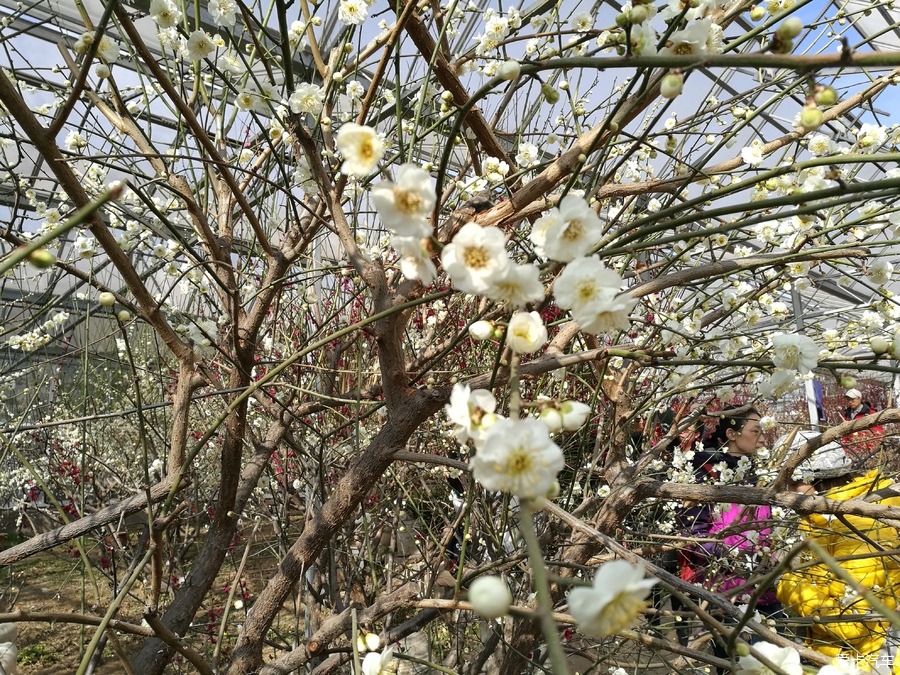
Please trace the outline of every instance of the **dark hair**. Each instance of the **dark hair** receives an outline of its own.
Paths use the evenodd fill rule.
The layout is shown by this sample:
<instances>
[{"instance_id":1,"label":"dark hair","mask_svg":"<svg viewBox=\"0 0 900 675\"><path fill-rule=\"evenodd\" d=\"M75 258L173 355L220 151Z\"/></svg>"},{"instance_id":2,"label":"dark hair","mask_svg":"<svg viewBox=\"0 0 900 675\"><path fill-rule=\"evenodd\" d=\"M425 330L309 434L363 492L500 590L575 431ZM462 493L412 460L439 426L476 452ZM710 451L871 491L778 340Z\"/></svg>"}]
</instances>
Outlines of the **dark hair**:
<instances>
[{"instance_id":1,"label":"dark hair","mask_svg":"<svg viewBox=\"0 0 900 675\"><path fill-rule=\"evenodd\" d=\"M744 409L745 405L732 405L723 409L717 426L710 437L710 441L718 448L720 448L728 443L727 432L729 429L740 432L753 415L759 419L761 415L758 410L753 407L746 408L736 415L728 415L729 411Z\"/></svg>"}]
</instances>

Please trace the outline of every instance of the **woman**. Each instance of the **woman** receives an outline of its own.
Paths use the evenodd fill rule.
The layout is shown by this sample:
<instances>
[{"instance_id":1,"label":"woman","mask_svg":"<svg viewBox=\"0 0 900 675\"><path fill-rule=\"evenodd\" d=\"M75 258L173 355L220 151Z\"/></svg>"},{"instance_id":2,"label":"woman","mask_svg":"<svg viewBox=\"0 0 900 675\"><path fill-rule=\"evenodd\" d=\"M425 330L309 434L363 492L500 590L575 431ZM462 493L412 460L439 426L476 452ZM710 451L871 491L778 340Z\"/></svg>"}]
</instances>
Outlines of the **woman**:
<instances>
[{"instance_id":1,"label":"woman","mask_svg":"<svg viewBox=\"0 0 900 675\"><path fill-rule=\"evenodd\" d=\"M701 541L681 553L680 570L682 578L720 593L725 593L746 585L748 578L773 565L769 546L771 510L769 506L750 506L738 504L707 504L686 508L682 513L682 521L689 534ZM696 451L692 460L697 483L736 484L755 485L756 477L752 460L761 446L760 414L756 409L733 406L725 409L719 423L702 451ZM758 600L755 609L768 618L783 617L782 607L773 590L765 590ZM755 589L749 586L730 599L737 604L746 604ZM717 656L728 658L724 650L717 641L713 646Z\"/></svg>"}]
</instances>

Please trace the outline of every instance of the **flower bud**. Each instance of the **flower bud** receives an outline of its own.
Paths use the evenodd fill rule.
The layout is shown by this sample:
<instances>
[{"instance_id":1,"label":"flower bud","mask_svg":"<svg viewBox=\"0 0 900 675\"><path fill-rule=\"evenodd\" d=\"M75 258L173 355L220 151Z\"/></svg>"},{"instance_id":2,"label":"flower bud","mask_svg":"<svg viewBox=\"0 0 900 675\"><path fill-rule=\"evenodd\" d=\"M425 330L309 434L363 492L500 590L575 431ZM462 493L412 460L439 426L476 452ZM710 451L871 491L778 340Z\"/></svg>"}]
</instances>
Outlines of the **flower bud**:
<instances>
[{"instance_id":1,"label":"flower bud","mask_svg":"<svg viewBox=\"0 0 900 675\"><path fill-rule=\"evenodd\" d=\"M95 75L99 78L104 79L110 77L111 73L109 66L103 63L98 63L94 69Z\"/></svg>"},{"instance_id":2,"label":"flower bud","mask_svg":"<svg viewBox=\"0 0 900 675\"><path fill-rule=\"evenodd\" d=\"M554 479L553 483L545 496L546 499L550 500L554 499L559 496L561 490L561 486L558 480Z\"/></svg>"},{"instance_id":3,"label":"flower bud","mask_svg":"<svg viewBox=\"0 0 900 675\"><path fill-rule=\"evenodd\" d=\"M507 615L512 601L512 596L506 583L497 576L480 576L472 582L469 589L469 601L472 605L475 612L488 619L492 619Z\"/></svg>"},{"instance_id":4,"label":"flower bud","mask_svg":"<svg viewBox=\"0 0 900 675\"><path fill-rule=\"evenodd\" d=\"M29 262L34 266L40 269L45 269L54 265L57 257L42 247L31 252L28 257Z\"/></svg>"},{"instance_id":5,"label":"flower bud","mask_svg":"<svg viewBox=\"0 0 900 675\"><path fill-rule=\"evenodd\" d=\"M890 344L886 338L879 336L870 338L869 345L873 353L877 355L881 355L888 351Z\"/></svg>"},{"instance_id":6,"label":"flower bud","mask_svg":"<svg viewBox=\"0 0 900 675\"><path fill-rule=\"evenodd\" d=\"M891 344L891 356L896 359L900 359L900 332L896 332L898 333L894 333L894 338Z\"/></svg>"},{"instance_id":7,"label":"flower bud","mask_svg":"<svg viewBox=\"0 0 900 675\"><path fill-rule=\"evenodd\" d=\"M380 640L379 636L373 633L365 633L364 638L365 644L369 652L370 651L375 651L379 650L380 646Z\"/></svg>"},{"instance_id":8,"label":"flower bud","mask_svg":"<svg viewBox=\"0 0 900 675\"><path fill-rule=\"evenodd\" d=\"M671 72L663 77L660 87L660 95L666 99L673 99L682 93L684 80L681 74Z\"/></svg>"},{"instance_id":9,"label":"flower bud","mask_svg":"<svg viewBox=\"0 0 900 675\"><path fill-rule=\"evenodd\" d=\"M119 322L124 323L128 322L131 318L131 315L129 311L123 309L117 313L117 318Z\"/></svg>"},{"instance_id":10,"label":"flower bud","mask_svg":"<svg viewBox=\"0 0 900 675\"><path fill-rule=\"evenodd\" d=\"M648 20L649 16L649 11L646 7L642 5L638 5L633 7L630 14L631 22L634 24L639 24L644 22Z\"/></svg>"},{"instance_id":11,"label":"flower bud","mask_svg":"<svg viewBox=\"0 0 900 675\"><path fill-rule=\"evenodd\" d=\"M490 339L494 336L494 326L491 322L483 320L479 320L469 326L469 334L472 339L476 341L482 341Z\"/></svg>"},{"instance_id":12,"label":"flower bud","mask_svg":"<svg viewBox=\"0 0 900 675\"><path fill-rule=\"evenodd\" d=\"M780 39L776 34L776 39L772 41L771 50L777 54L788 54L793 51L794 45L792 40L788 39Z\"/></svg>"},{"instance_id":13,"label":"flower bud","mask_svg":"<svg viewBox=\"0 0 900 675\"><path fill-rule=\"evenodd\" d=\"M559 92L551 85L544 83L541 88L541 93L547 103L554 104L558 102L560 98Z\"/></svg>"},{"instance_id":14,"label":"flower bud","mask_svg":"<svg viewBox=\"0 0 900 675\"><path fill-rule=\"evenodd\" d=\"M735 652L736 656L745 657L750 655L750 651L749 646L745 643L741 642L736 645Z\"/></svg>"},{"instance_id":15,"label":"flower bud","mask_svg":"<svg viewBox=\"0 0 900 675\"><path fill-rule=\"evenodd\" d=\"M749 14L751 21L758 22L764 18L766 13L765 8L759 5L755 5L751 7Z\"/></svg>"},{"instance_id":16,"label":"flower bud","mask_svg":"<svg viewBox=\"0 0 900 675\"><path fill-rule=\"evenodd\" d=\"M561 429L563 424L561 412L555 406L549 406L541 410L539 418L547 428L550 433L555 433Z\"/></svg>"},{"instance_id":17,"label":"flower bud","mask_svg":"<svg viewBox=\"0 0 900 675\"><path fill-rule=\"evenodd\" d=\"M627 15L623 13L616 14L615 21L616 25L621 28L624 28L629 25L630 21Z\"/></svg>"},{"instance_id":18,"label":"flower bud","mask_svg":"<svg viewBox=\"0 0 900 675\"><path fill-rule=\"evenodd\" d=\"M821 106L826 107L832 106L837 102L839 97L837 91L831 85L817 85L814 89L813 96L816 103Z\"/></svg>"},{"instance_id":19,"label":"flower bud","mask_svg":"<svg viewBox=\"0 0 900 675\"><path fill-rule=\"evenodd\" d=\"M797 17L790 17L777 27L777 33L780 38L785 41L789 41L800 35L804 26L802 20Z\"/></svg>"},{"instance_id":20,"label":"flower bud","mask_svg":"<svg viewBox=\"0 0 900 675\"><path fill-rule=\"evenodd\" d=\"M498 75L501 79L511 81L519 77L521 67L518 61L514 60L507 60L498 68Z\"/></svg>"},{"instance_id":21,"label":"flower bud","mask_svg":"<svg viewBox=\"0 0 900 675\"><path fill-rule=\"evenodd\" d=\"M585 404L577 401L564 401L560 407L562 418L562 427L568 431L574 431L582 427L590 414L591 408Z\"/></svg>"},{"instance_id":22,"label":"flower bud","mask_svg":"<svg viewBox=\"0 0 900 675\"><path fill-rule=\"evenodd\" d=\"M846 375L841 377L840 383L841 387L846 390L853 389L857 388L858 382L853 376Z\"/></svg>"},{"instance_id":23,"label":"flower bud","mask_svg":"<svg viewBox=\"0 0 900 675\"><path fill-rule=\"evenodd\" d=\"M825 117L816 105L810 105L804 107L800 114L800 125L807 131L811 131L820 127L825 120Z\"/></svg>"},{"instance_id":24,"label":"flower bud","mask_svg":"<svg viewBox=\"0 0 900 675\"><path fill-rule=\"evenodd\" d=\"M115 295L110 292L101 292L98 298L99 304L104 307L111 307L115 304L116 300Z\"/></svg>"},{"instance_id":25,"label":"flower bud","mask_svg":"<svg viewBox=\"0 0 900 675\"><path fill-rule=\"evenodd\" d=\"M368 650L367 648L364 634L361 633L357 635L356 642L357 651L362 654L366 653Z\"/></svg>"},{"instance_id":26,"label":"flower bud","mask_svg":"<svg viewBox=\"0 0 900 675\"><path fill-rule=\"evenodd\" d=\"M802 109L800 117L800 125L807 131L811 131L816 129L821 126L824 120L824 116L822 112L817 106L813 105L811 106L807 105Z\"/></svg>"}]
</instances>

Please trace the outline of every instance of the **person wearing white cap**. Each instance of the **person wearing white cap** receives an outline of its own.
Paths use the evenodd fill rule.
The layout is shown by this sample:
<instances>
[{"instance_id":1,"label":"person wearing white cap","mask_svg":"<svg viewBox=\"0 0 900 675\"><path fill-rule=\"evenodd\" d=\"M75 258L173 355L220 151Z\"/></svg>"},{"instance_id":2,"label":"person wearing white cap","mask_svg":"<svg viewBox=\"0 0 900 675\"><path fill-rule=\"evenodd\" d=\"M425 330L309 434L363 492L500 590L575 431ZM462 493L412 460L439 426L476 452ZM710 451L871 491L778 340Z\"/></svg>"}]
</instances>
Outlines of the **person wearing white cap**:
<instances>
[{"instance_id":1,"label":"person wearing white cap","mask_svg":"<svg viewBox=\"0 0 900 675\"><path fill-rule=\"evenodd\" d=\"M880 447L884 434L883 426L877 425L867 429L861 430L848 435L841 440L842 445L855 459L864 461L876 454ZM871 403L863 400L861 390L852 387L845 392L845 398L847 406L842 413L843 419L847 421L865 417L877 411Z\"/></svg>"},{"instance_id":2,"label":"person wearing white cap","mask_svg":"<svg viewBox=\"0 0 900 675\"><path fill-rule=\"evenodd\" d=\"M869 404L863 402L861 391L855 388L851 388L845 392L845 397L847 404L843 415L846 420L851 420L869 413L865 409L870 407Z\"/></svg>"}]
</instances>

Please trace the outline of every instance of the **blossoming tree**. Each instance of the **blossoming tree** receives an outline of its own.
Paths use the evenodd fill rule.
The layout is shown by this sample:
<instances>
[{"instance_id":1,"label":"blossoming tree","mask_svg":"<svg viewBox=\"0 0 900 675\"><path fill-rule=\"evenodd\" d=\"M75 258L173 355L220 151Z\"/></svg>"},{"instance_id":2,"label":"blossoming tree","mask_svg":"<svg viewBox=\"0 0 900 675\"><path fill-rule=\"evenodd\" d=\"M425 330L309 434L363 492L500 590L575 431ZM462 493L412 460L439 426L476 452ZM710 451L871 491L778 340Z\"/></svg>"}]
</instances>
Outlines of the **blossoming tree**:
<instances>
[{"instance_id":1,"label":"blossoming tree","mask_svg":"<svg viewBox=\"0 0 900 675\"><path fill-rule=\"evenodd\" d=\"M681 540L674 514L686 499L775 505L786 548L792 543L788 511L833 513L833 501L782 492L794 469L822 443L900 418L896 409L841 424L774 462L767 487L693 486L689 444L671 452L677 435L715 417L726 402L766 404L822 382L900 370L900 311L892 293L893 254L900 225L900 120L893 121L900 54L884 47L893 0L834 7L802 0L637 2L589 11L577 3L482 6L473 2L200 2L77 2L45 20L60 31L57 52L36 32L41 7L13 5L3 22L6 54L0 80L4 202L2 347L4 499L27 525L36 509L58 522L0 554L0 563L25 565L38 552L68 548L95 589L108 586L77 672L88 672L117 632L134 636L113 651L134 673L217 672L387 672L412 654L405 638L424 634L428 648L414 658L444 672L566 672L577 657L607 667L648 653L723 665L701 648L655 638L638 618L655 586L679 596L738 653L735 637L697 603L748 624L773 644L745 658L744 669L765 668L755 656L800 668L794 648L731 602L660 569L658 553ZM897 518L892 509L849 501L842 511Z\"/></svg>"}]
</instances>

